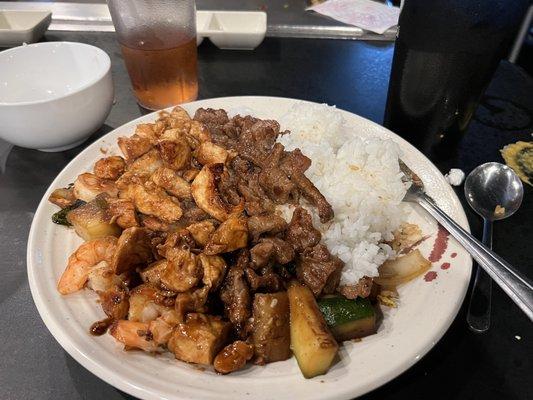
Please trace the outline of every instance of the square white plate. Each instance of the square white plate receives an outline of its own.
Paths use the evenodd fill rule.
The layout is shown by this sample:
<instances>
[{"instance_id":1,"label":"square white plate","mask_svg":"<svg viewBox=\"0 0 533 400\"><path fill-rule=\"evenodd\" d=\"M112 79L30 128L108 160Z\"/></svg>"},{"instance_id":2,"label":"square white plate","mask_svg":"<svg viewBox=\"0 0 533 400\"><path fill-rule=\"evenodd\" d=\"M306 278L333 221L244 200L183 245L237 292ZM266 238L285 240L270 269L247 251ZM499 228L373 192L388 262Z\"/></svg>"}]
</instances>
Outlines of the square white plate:
<instances>
[{"instance_id":1,"label":"square white plate","mask_svg":"<svg viewBox=\"0 0 533 400\"><path fill-rule=\"evenodd\" d=\"M48 11L0 11L0 47L11 47L20 45L24 43L32 43L38 41L47 29L51 22L51 17L52 13Z\"/></svg>"}]
</instances>

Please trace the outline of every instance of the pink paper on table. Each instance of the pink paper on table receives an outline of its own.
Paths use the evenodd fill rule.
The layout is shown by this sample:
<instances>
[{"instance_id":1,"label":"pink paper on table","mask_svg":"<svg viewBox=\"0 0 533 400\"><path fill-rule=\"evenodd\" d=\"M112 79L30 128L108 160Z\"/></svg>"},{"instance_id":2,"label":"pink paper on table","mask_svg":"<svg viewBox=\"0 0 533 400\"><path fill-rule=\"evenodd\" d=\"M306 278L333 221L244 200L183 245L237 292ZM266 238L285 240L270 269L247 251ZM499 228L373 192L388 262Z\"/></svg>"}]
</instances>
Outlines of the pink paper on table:
<instances>
[{"instance_id":1,"label":"pink paper on table","mask_svg":"<svg viewBox=\"0 0 533 400\"><path fill-rule=\"evenodd\" d=\"M330 17L339 21L365 29L382 35L388 28L397 25L400 12L399 7L389 7L383 4L368 0L329 0L318 5L307 8L307 10L311 10Z\"/></svg>"}]
</instances>

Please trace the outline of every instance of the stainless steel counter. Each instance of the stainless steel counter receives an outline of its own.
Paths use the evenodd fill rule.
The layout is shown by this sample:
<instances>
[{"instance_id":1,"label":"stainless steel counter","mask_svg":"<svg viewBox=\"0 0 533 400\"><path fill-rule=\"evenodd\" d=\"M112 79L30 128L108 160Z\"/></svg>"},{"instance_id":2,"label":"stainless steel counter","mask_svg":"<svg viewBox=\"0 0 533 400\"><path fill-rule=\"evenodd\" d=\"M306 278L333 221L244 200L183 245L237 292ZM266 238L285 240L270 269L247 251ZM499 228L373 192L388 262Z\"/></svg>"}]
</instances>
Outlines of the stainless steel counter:
<instances>
[{"instance_id":1,"label":"stainless steel counter","mask_svg":"<svg viewBox=\"0 0 533 400\"><path fill-rule=\"evenodd\" d=\"M267 12L268 25L267 30L267 36L272 37L329 38L364 40L394 41L396 34L396 27L392 27L382 35L369 32L357 27L351 26L313 12L305 11L308 2L304 0L197 0L197 10L261 10ZM82 0L43 2L35 1L0 1L0 9L41 9L52 10L53 18L50 30L55 31L96 31L109 32L114 30L110 15L104 0L94 0L90 2Z\"/></svg>"}]
</instances>

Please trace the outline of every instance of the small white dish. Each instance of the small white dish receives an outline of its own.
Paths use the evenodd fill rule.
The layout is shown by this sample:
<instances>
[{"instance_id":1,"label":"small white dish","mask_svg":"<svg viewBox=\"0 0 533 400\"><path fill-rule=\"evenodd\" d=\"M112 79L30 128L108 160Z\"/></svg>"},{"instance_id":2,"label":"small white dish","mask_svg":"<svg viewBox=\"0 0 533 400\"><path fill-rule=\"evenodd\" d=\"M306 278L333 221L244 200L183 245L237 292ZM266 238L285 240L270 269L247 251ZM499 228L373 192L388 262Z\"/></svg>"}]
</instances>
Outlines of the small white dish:
<instances>
[{"instance_id":1,"label":"small white dish","mask_svg":"<svg viewBox=\"0 0 533 400\"><path fill-rule=\"evenodd\" d=\"M64 42L48 42L17 47L0 53L0 122L0 138L18 146L49 151L62 151L79 145L102 125L111 108L114 95L111 73L111 62L109 57L102 49L82 43Z\"/></svg>"},{"instance_id":2,"label":"small white dish","mask_svg":"<svg viewBox=\"0 0 533 400\"><path fill-rule=\"evenodd\" d=\"M32 43L38 41L43 35L51 23L52 17L52 13L48 11L0 11L0 47L8 47L17 46L26 43Z\"/></svg>"},{"instance_id":3,"label":"small white dish","mask_svg":"<svg viewBox=\"0 0 533 400\"><path fill-rule=\"evenodd\" d=\"M197 25L198 37L207 37L218 47L222 49L245 50L252 50L258 46L263 40L266 34L267 26L267 16L265 12L257 11L211 11L201 12L197 12Z\"/></svg>"}]
</instances>

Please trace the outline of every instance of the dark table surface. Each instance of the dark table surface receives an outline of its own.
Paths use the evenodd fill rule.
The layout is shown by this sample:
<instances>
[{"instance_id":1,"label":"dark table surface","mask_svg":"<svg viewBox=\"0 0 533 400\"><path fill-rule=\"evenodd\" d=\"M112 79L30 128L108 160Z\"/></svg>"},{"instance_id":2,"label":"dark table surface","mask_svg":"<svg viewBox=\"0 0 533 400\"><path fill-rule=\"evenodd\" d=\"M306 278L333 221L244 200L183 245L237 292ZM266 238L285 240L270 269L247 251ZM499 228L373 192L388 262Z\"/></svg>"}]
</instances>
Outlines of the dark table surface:
<instances>
[{"instance_id":1,"label":"dark table surface","mask_svg":"<svg viewBox=\"0 0 533 400\"><path fill-rule=\"evenodd\" d=\"M29 229L37 205L48 186L61 169L91 141L141 114L134 100L118 47L112 34L65 33L48 35L45 40L65 40L85 42L101 47L112 57L116 92L116 101L104 127L85 144L75 149L59 153L47 153L15 147L8 156L5 173L0 174L0 327L0 399L132 399L129 395L120 392L91 374L70 357L55 341L42 322L32 301L26 274L26 246ZM268 39L253 52L222 51L205 42L199 49L200 98L240 95L265 95L291 97L333 104L381 124L394 45L344 41L292 39ZM465 304L447 333L428 355L401 376L364 397L369 399L425 398L440 399L533 399L533 357L532 324L497 286L493 292L492 327L486 334L477 335L469 331L465 321ZM436 163L443 173L456 166L469 173L476 165L489 161L502 161L498 151L503 145L520 140L530 140L533 129L533 80L512 64L502 63L455 157ZM523 205L515 215L495 226L494 249L529 277L533 258L532 233L533 189L526 187ZM480 236L481 220L466 208L473 233ZM462 186L456 191L463 202Z\"/></svg>"}]
</instances>

